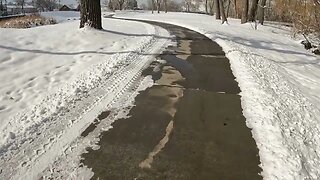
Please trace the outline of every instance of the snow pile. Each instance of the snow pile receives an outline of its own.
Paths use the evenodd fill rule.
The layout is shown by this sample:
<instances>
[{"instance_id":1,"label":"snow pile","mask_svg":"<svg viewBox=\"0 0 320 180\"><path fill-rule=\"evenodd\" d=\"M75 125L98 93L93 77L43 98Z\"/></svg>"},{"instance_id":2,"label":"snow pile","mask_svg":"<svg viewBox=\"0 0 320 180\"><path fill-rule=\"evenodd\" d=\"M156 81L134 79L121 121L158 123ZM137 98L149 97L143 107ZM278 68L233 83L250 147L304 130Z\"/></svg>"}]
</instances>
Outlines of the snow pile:
<instances>
[{"instance_id":1,"label":"snow pile","mask_svg":"<svg viewBox=\"0 0 320 180\"><path fill-rule=\"evenodd\" d=\"M156 37L159 35L168 36L167 32L147 24L117 20L104 19L103 23L109 25L105 30L99 31L88 28L78 30L78 21L28 29L0 29L1 38L0 47L0 74L2 78L0 85L0 117L1 121L0 128L0 164L2 164L0 171L0 178L5 179L11 178L15 179L20 178L32 179L39 178L39 174L62 153L65 148L69 146L94 119L102 111L108 109L110 105L119 101L119 97L125 92L139 75L144 67L149 64L152 58L152 54L158 51L168 39Z\"/></svg>"},{"instance_id":2,"label":"snow pile","mask_svg":"<svg viewBox=\"0 0 320 180\"><path fill-rule=\"evenodd\" d=\"M215 21L213 17L204 15L180 13L154 14L149 13L141 14L123 12L116 15L118 17L144 19L170 23L186 27L204 34L221 45L230 61L232 69L241 88L242 104L248 127L252 128L253 136L257 144L261 161L262 175L265 179L320 179L320 95L320 58L305 50L298 41L292 39L287 28L281 29L268 26L258 26L258 30L254 30L254 24L247 24L241 25L239 20L229 19L229 25L221 25L221 21Z\"/></svg>"}]
</instances>

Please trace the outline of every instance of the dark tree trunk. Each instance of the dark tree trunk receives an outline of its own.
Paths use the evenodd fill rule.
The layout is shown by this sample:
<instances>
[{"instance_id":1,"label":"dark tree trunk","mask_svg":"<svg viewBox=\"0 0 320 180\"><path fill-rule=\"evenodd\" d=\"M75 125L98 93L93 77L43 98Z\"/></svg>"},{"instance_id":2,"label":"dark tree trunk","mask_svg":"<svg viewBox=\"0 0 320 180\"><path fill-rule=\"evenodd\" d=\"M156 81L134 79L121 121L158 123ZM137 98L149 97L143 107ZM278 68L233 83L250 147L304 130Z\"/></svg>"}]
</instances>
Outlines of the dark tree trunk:
<instances>
[{"instance_id":1,"label":"dark tree trunk","mask_svg":"<svg viewBox=\"0 0 320 180\"><path fill-rule=\"evenodd\" d=\"M266 0L261 0L260 5L258 9L259 23L263 25L264 21L264 14L265 10Z\"/></svg>"},{"instance_id":2,"label":"dark tree trunk","mask_svg":"<svg viewBox=\"0 0 320 180\"><path fill-rule=\"evenodd\" d=\"M81 0L81 17L80 28L82 28L86 25L92 27L96 29L102 29L101 16L101 9L100 0Z\"/></svg>"},{"instance_id":3,"label":"dark tree trunk","mask_svg":"<svg viewBox=\"0 0 320 180\"><path fill-rule=\"evenodd\" d=\"M157 12L160 13L160 4L161 4L160 0L157 0Z\"/></svg>"},{"instance_id":4,"label":"dark tree trunk","mask_svg":"<svg viewBox=\"0 0 320 180\"><path fill-rule=\"evenodd\" d=\"M25 14L24 7L24 5L25 1L23 0L21 1L22 13L23 14Z\"/></svg>"},{"instance_id":5,"label":"dark tree trunk","mask_svg":"<svg viewBox=\"0 0 320 180\"><path fill-rule=\"evenodd\" d=\"M124 0L119 0L119 10L122 10L123 8Z\"/></svg>"},{"instance_id":6,"label":"dark tree trunk","mask_svg":"<svg viewBox=\"0 0 320 180\"><path fill-rule=\"evenodd\" d=\"M220 10L219 0L215 0L214 5L215 7L216 19L221 19Z\"/></svg>"},{"instance_id":7,"label":"dark tree trunk","mask_svg":"<svg viewBox=\"0 0 320 180\"><path fill-rule=\"evenodd\" d=\"M252 21L251 22L255 21L256 17L257 9L258 5L258 1L260 0L252 0L252 2L249 10L248 17L249 15L248 20L248 21Z\"/></svg>"},{"instance_id":8,"label":"dark tree trunk","mask_svg":"<svg viewBox=\"0 0 320 180\"><path fill-rule=\"evenodd\" d=\"M246 23L248 19L248 8L249 0L243 0L243 8L241 18L241 24Z\"/></svg>"},{"instance_id":9,"label":"dark tree trunk","mask_svg":"<svg viewBox=\"0 0 320 180\"><path fill-rule=\"evenodd\" d=\"M239 18L237 10L237 0L234 0L234 9L235 7L234 11L235 9L236 18Z\"/></svg>"},{"instance_id":10,"label":"dark tree trunk","mask_svg":"<svg viewBox=\"0 0 320 180\"><path fill-rule=\"evenodd\" d=\"M154 14L154 10L155 4L154 0L151 0L152 4L151 3L152 9L152 14Z\"/></svg>"},{"instance_id":11,"label":"dark tree trunk","mask_svg":"<svg viewBox=\"0 0 320 180\"><path fill-rule=\"evenodd\" d=\"M222 24L225 22L227 22L227 19L225 13L223 0L219 0L220 11L221 13L220 12L222 20Z\"/></svg>"},{"instance_id":12,"label":"dark tree trunk","mask_svg":"<svg viewBox=\"0 0 320 180\"><path fill-rule=\"evenodd\" d=\"M207 15L208 13L208 0L205 0L205 9Z\"/></svg>"},{"instance_id":13,"label":"dark tree trunk","mask_svg":"<svg viewBox=\"0 0 320 180\"><path fill-rule=\"evenodd\" d=\"M164 0L165 12L166 14L168 12L167 1L168 0Z\"/></svg>"}]
</instances>

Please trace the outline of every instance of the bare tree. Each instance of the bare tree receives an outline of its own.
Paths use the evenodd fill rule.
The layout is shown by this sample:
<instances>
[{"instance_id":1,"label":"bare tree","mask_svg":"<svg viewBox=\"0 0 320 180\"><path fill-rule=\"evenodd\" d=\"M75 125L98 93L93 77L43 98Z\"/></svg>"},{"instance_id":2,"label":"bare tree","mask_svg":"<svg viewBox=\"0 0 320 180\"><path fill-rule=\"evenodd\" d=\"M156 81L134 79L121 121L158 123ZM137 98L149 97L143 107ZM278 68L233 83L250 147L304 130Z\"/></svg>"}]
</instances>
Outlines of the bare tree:
<instances>
[{"instance_id":1,"label":"bare tree","mask_svg":"<svg viewBox=\"0 0 320 180\"><path fill-rule=\"evenodd\" d=\"M125 0L125 8L128 9L133 9L137 8L138 4L137 6L137 0Z\"/></svg>"},{"instance_id":2,"label":"bare tree","mask_svg":"<svg viewBox=\"0 0 320 180\"><path fill-rule=\"evenodd\" d=\"M82 28L86 26L88 26L92 27L96 29L102 29L101 16L101 9L100 0L81 0L81 10L80 15L81 19L80 24L80 28Z\"/></svg>"},{"instance_id":3,"label":"bare tree","mask_svg":"<svg viewBox=\"0 0 320 180\"><path fill-rule=\"evenodd\" d=\"M216 19L221 19L221 15L220 12L221 14L220 9L219 0L215 0L214 2L215 10Z\"/></svg>"},{"instance_id":4,"label":"bare tree","mask_svg":"<svg viewBox=\"0 0 320 180\"><path fill-rule=\"evenodd\" d=\"M210 15L213 15L214 13L214 0L208 0L209 9L210 11Z\"/></svg>"},{"instance_id":5,"label":"bare tree","mask_svg":"<svg viewBox=\"0 0 320 180\"><path fill-rule=\"evenodd\" d=\"M109 9L109 10L114 11L116 8L116 4L114 0L109 0L107 5Z\"/></svg>"},{"instance_id":6,"label":"bare tree","mask_svg":"<svg viewBox=\"0 0 320 180\"><path fill-rule=\"evenodd\" d=\"M201 0L196 0L198 1L193 1L195 2L191 4L191 8L193 9L190 9L194 12L199 12L200 11L199 7L200 9Z\"/></svg>"},{"instance_id":7,"label":"bare tree","mask_svg":"<svg viewBox=\"0 0 320 180\"><path fill-rule=\"evenodd\" d=\"M157 10L159 14L160 12L161 4L161 0L156 0Z\"/></svg>"},{"instance_id":8,"label":"bare tree","mask_svg":"<svg viewBox=\"0 0 320 180\"><path fill-rule=\"evenodd\" d=\"M237 0L234 0L234 9L235 15L238 19L237 3Z\"/></svg>"},{"instance_id":9,"label":"bare tree","mask_svg":"<svg viewBox=\"0 0 320 180\"><path fill-rule=\"evenodd\" d=\"M231 4L231 0L228 0L228 2L227 11L225 12L227 12L226 17L229 17L229 13Z\"/></svg>"},{"instance_id":10,"label":"bare tree","mask_svg":"<svg viewBox=\"0 0 320 180\"><path fill-rule=\"evenodd\" d=\"M169 0L163 0L165 11L166 14L168 11L168 2L167 1Z\"/></svg>"},{"instance_id":11,"label":"bare tree","mask_svg":"<svg viewBox=\"0 0 320 180\"><path fill-rule=\"evenodd\" d=\"M242 24L247 22L248 18L248 14L249 0L243 0L243 6L241 18L241 22Z\"/></svg>"},{"instance_id":12,"label":"bare tree","mask_svg":"<svg viewBox=\"0 0 320 180\"><path fill-rule=\"evenodd\" d=\"M16 5L21 6L21 13L25 14L23 13L25 13L24 10L25 0L15 0L16 4Z\"/></svg>"},{"instance_id":13,"label":"bare tree","mask_svg":"<svg viewBox=\"0 0 320 180\"><path fill-rule=\"evenodd\" d=\"M219 0L220 12L222 21L222 25L224 22L227 22L226 14L225 13L224 4L223 0Z\"/></svg>"},{"instance_id":14,"label":"bare tree","mask_svg":"<svg viewBox=\"0 0 320 180\"><path fill-rule=\"evenodd\" d=\"M41 9L43 11L47 10L52 11L60 5L57 2L57 0L32 0L32 2L36 8Z\"/></svg>"},{"instance_id":15,"label":"bare tree","mask_svg":"<svg viewBox=\"0 0 320 180\"><path fill-rule=\"evenodd\" d=\"M5 8L2 0L0 0L0 16L4 15L5 13Z\"/></svg>"},{"instance_id":16,"label":"bare tree","mask_svg":"<svg viewBox=\"0 0 320 180\"><path fill-rule=\"evenodd\" d=\"M252 21L251 22L255 21L256 17L257 9L258 5L258 1L260 0L251 0L251 4L248 14L248 21Z\"/></svg>"},{"instance_id":17,"label":"bare tree","mask_svg":"<svg viewBox=\"0 0 320 180\"><path fill-rule=\"evenodd\" d=\"M259 23L263 25L264 23L264 13L266 6L266 0L261 0L259 6L258 11Z\"/></svg>"},{"instance_id":18,"label":"bare tree","mask_svg":"<svg viewBox=\"0 0 320 180\"><path fill-rule=\"evenodd\" d=\"M151 0L152 2L152 15L154 13L155 7L155 0Z\"/></svg>"},{"instance_id":19,"label":"bare tree","mask_svg":"<svg viewBox=\"0 0 320 180\"><path fill-rule=\"evenodd\" d=\"M119 8L119 10L123 10L123 6L125 2L125 0L117 0Z\"/></svg>"},{"instance_id":20,"label":"bare tree","mask_svg":"<svg viewBox=\"0 0 320 180\"><path fill-rule=\"evenodd\" d=\"M192 0L185 0L186 11L189 12L190 12L190 9L192 4Z\"/></svg>"},{"instance_id":21,"label":"bare tree","mask_svg":"<svg viewBox=\"0 0 320 180\"><path fill-rule=\"evenodd\" d=\"M205 9L207 15L208 13L208 0L205 0Z\"/></svg>"}]
</instances>

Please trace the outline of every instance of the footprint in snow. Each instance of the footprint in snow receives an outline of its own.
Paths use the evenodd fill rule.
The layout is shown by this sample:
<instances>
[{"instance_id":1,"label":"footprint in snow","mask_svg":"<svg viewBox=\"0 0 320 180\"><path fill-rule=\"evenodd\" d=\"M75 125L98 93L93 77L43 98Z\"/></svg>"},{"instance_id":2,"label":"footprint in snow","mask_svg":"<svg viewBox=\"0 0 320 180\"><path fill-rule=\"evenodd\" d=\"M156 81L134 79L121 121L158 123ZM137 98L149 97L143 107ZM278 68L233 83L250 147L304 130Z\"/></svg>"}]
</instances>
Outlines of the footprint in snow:
<instances>
[{"instance_id":1,"label":"footprint in snow","mask_svg":"<svg viewBox=\"0 0 320 180\"><path fill-rule=\"evenodd\" d=\"M11 132L10 131L9 136L11 139L15 139L16 135L15 137L15 133Z\"/></svg>"},{"instance_id":2,"label":"footprint in snow","mask_svg":"<svg viewBox=\"0 0 320 180\"><path fill-rule=\"evenodd\" d=\"M1 105L3 106L0 106L0 111L2 111L6 109L7 107L5 105Z\"/></svg>"}]
</instances>

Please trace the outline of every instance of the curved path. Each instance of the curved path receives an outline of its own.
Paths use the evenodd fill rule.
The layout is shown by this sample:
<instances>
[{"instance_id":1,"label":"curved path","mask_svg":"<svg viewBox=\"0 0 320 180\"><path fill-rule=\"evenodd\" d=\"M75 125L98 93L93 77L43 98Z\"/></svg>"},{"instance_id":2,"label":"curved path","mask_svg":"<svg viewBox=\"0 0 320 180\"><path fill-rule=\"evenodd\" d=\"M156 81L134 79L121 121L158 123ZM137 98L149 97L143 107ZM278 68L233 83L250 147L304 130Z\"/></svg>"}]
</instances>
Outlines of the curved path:
<instances>
[{"instance_id":1,"label":"curved path","mask_svg":"<svg viewBox=\"0 0 320 180\"><path fill-rule=\"evenodd\" d=\"M251 132L246 126L244 117L242 113L241 103L239 94L240 90L230 68L230 64L221 47L203 35L191 30L174 25L152 22L147 23L163 27L176 37L176 45L168 47L157 59L162 61L154 61L149 68L144 71L143 75L152 75L156 83L153 87L149 88L136 97L136 106L132 108L128 119L120 119L112 124L113 128L101 135L100 150L90 150L84 157L83 163L94 171L94 179L184 179L219 179L246 179L250 180L261 179L259 164L258 150L252 137Z\"/></svg>"}]
</instances>

